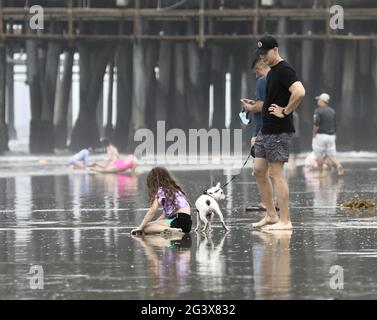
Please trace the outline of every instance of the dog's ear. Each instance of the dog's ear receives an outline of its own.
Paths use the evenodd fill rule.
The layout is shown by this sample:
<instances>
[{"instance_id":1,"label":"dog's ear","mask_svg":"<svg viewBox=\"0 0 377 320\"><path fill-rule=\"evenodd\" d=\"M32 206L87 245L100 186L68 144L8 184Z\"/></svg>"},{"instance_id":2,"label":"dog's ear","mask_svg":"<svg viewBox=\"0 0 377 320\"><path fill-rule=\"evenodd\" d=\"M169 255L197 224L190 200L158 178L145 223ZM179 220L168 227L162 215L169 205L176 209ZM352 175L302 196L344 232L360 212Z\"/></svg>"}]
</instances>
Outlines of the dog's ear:
<instances>
[{"instance_id":1,"label":"dog's ear","mask_svg":"<svg viewBox=\"0 0 377 320\"><path fill-rule=\"evenodd\" d=\"M218 182L216 186L216 188L220 188L220 182Z\"/></svg>"}]
</instances>

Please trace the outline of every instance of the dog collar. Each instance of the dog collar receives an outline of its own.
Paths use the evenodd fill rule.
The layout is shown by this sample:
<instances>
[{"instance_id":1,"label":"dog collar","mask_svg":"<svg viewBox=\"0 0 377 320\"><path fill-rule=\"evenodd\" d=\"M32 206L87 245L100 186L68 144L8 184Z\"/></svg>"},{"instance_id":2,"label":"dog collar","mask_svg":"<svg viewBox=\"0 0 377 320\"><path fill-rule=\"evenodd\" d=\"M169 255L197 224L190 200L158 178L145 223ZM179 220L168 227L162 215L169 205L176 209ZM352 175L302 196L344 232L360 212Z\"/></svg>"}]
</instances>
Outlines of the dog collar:
<instances>
[{"instance_id":1,"label":"dog collar","mask_svg":"<svg viewBox=\"0 0 377 320\"><path fill-rule=\"evenodd\" d=\"M210 194L205 190L203 193L203 195L207 195L213 198L211 194Z\"/></svg>"},{"instance_id":2,"label":"dog collar","mask_svg":"<svg viewBox=\"0 0 377 320\"><path fill-rule=\"evenodd\" d=\"M213 198L214 198L212 195L220 190L221 189L217 189L216 191L210 194L205 190L203 193L205 195L207 195Z\"/></svg>"}]
</instances>

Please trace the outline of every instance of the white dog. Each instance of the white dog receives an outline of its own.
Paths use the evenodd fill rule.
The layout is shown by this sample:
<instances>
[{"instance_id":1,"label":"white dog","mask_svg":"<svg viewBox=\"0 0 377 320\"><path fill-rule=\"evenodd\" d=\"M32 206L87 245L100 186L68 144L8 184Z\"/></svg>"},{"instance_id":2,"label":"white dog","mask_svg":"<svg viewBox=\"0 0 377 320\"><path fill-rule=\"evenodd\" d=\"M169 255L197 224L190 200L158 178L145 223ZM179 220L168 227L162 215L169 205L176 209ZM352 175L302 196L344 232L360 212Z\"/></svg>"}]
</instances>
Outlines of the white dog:
<instances>
[{"instance_id":1,"label":"white dog","mask_svg":"<svg viewBox=\"0 0 377 320\"><path fill-rule=\"evenodd\" d=\"M197 211L198 215L196 231L198 230L200 225L200 221L204 222L204 227L201 231L207 231L211 229L211 223L213 219L215 212L219 217L221 222L224 229L228 231L229 230L226 226L224 222L223 216L218 204L216 201L226 199L223 191L220 187L220 182L217 185L207 190L196 200L195 204Z\"/></svg>"}]
</instances>

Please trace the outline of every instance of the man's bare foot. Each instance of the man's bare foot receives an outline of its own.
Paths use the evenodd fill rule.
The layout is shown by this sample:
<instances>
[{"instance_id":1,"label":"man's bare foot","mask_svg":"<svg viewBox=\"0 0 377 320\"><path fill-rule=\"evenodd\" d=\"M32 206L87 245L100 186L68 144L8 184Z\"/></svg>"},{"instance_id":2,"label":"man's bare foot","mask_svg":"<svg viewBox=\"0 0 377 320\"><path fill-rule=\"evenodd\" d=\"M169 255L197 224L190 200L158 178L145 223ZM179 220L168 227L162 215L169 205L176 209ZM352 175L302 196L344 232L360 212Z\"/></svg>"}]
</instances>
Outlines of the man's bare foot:
<instances>
[{"instance_id":1,"label":"man's bare foot","mask_svg":"<svg viewBox=\"0 0 377 320\"><path fill-rule=\"evenodd\" d=\"M264 228L262 228L259 232L267 236L271 236L271 234L275 238L279 240L279 239L283 239L288 238L289 240L293 233L293 231L292 229L286 230L264 230Z\"/></svg>"},{"instance_id":2,"label":"man's bare foot","mask_svg":"<svg viewBox=\"0 0 377 320\"><path fill-rule=\"evenodd\" d=\"M252 231L253 236L255 236L260 240L263 242L267 243L271 242L271 232L265 232L260 229L255 229L257 230L252 230Z\"/></svg>"},{"instance_id":3,"label":"man's bare foot","mask_svg":"<svg viewBox=\"0 0 377 320\"><path fill-rule=\"evenodd\" d=\"M272 217L268 215L266 215L262 220L256 223L252 223L251 226L253 228L260 228L268 224L276 224L279 220L278 216L276 215Z\"/></svg>"},{"instance_id":4,"label":"man's bare foot","mask_svg":"<svg viewBox=\"0 0 377 320\"><path fill-rule=\"evenodd\" d=\"M265 231L283 230L292 230L293 228L293 227L290 221L288 222L282 222L280 221L276 223L268 226L263 227L262 230Z\"/></svg>"}]
</instances>

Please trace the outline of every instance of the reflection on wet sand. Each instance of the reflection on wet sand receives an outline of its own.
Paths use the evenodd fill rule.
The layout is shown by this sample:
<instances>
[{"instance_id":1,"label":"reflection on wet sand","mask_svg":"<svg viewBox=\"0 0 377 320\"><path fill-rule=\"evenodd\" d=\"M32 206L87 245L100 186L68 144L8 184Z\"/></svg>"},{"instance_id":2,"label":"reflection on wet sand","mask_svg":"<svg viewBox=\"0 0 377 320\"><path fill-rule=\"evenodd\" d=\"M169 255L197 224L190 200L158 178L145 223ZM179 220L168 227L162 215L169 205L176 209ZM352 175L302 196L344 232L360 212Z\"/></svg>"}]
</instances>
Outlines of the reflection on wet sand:
<instances>
[{"instance_id":1,"label":"reflection on wet sand","mask_svg":"<svg viewBox=\"0 0 377 320\"><path fill-rule=\"evenodd\" d=\"M340 297L329 286L331 265L342 265L347 273L342 298L374 298L377 287L377 278L374 269L376 262L375 252L377 232L375 216L355 216L346 214L338 208L339 199L360 192L361 196L374 198L377 182L377 171L368 169L376 164L351 164L344 179L346 188L343 192L343 180L332 174L320 179L300 172L291 180L293 235L275 232L268 234L249 231L248 225L261 213L244 212L244 205L251 195L257 197L258 193L255 183L250 181L250 170L245 170L227 189L227 199L220 204L231 232L225 233L215 225L211 234L191 233L192 242L184 239L165 239L160 237L132 239L129 232L142 218L147 209L145 175L89 175L80 173L40 176L35 175L0 178L0 299L150 299L315 299ZM212 174L215 180L224 175L224 171L175 172L194 202L199 186L206 185ZM45 278L45 290L31 290L27 278L31 265L43 265Z\"/></svg>"},{"instance_id":2,"label":"reflection on wet sand","mask_svg":"<svg viewBox=\"0 0 377 320\"><path fill-rule=\"evenodd\" d=\"M221 291L224 285L223 283L226 276L226 269L225 258L223 251L224 242L228 233L229 232L222 233L219 243L214 243L211 232L207 233L197 232L197 246L195 255L198 275L201 283L201 287L206 290L217 291Z\"/></svg>"},{"instance_id":3,"label":"reflection on wet sand","mask_svg":"<svg viewBox=\"0 0 377 320\"><path fill-rule=\"evenodd\" d=\"M314 194L313 200L313 204L314 208L332 207L334 212L336 210L337 202L339 193L343 191L344 185L344 179L341 177L335 176L328 172L325 172L323 176L318 176L318 172L304 169L304 174L306 186L306 191Z\"/></svg>"},{"instance_id":4,"label":"reflection on wet sand","mask_svg":"<svg viewBox=\"0 0 377 320\"><path fill-rule=\"evenodd\" d=\"M114 200L123 198L136 193L138 185L137 186L138 178L136 175L124 173L125 174L95 174L89 176L95 184L103 183L104 188L104 192L108 198L112 198Z\"/></svg>"},{"instance_id":5,"label":"reflection on wet sand","mask_svg":"<svg viewBox=\"0 0 377 320\"><path fill-rule=\"evenodd\" d=\"M187 293L189 289L188 277L190 273L191 255L191 247L192 243L190 234L179 234L170 236L166 238L159 235L148 235L141 237L132 236L144 249L148 264L147 269L149 280L148 287L152 288L151 297L158 298L169 296L175 297L176 295Z\"/></svg>"},{"instance_id":6,"label":"reflection on wet sand","mask_svg":"<svg viewBox=\"0 0 377 320\"><path fill-rule=\"evenodd\" d=\"M252 233L256 240L253 246L254 280L255 299L290 299L291 281L290 241L292 234L292 230L277 230L272 232L268 232L253 231Z\"/></svg>"}]
</instances>

